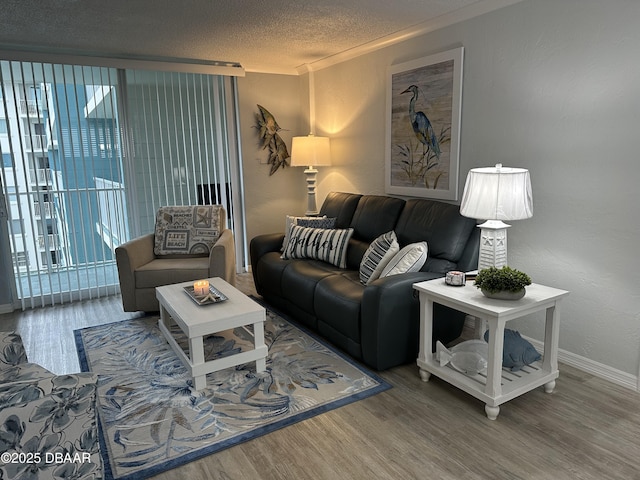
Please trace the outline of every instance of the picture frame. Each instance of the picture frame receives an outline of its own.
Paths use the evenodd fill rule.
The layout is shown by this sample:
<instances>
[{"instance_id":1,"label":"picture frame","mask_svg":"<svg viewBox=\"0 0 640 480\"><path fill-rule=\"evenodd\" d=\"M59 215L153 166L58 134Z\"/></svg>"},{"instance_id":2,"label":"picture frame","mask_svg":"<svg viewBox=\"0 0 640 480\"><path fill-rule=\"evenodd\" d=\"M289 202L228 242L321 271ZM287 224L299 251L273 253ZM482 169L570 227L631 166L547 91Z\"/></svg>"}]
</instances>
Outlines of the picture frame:
<instances>
[{"instance_id":1,"label":"picture frame","mask_svg":"<svg viewBox=\"0 0 640 480\"><path fill-rule=\"evenodd\" d=\"M389 194L447 200L458 200L458 178L464 47L457 48L388 67L387 112L385 178L385 192Z\"/></svg>"}]
</instances>

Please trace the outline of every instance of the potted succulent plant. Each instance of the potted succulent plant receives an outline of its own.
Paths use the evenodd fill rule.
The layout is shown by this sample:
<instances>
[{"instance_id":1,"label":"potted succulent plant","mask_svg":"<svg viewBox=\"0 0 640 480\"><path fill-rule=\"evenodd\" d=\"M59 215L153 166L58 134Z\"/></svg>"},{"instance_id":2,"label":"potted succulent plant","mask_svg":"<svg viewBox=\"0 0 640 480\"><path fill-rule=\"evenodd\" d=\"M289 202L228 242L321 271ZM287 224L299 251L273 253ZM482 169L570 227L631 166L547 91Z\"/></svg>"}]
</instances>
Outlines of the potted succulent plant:
<instances>
[{"instance_id":1,"label":"potted succulent plant","mask_svg":"<svg viewBox=\"0 0 640 480\"><path fill-rule=\"evenodd\" d=\"M495 298L507 300L516 300L522 298L525 294L525 287L531 284L531 279L526 273L513 269L507 266L501 268L491 267L480 270L477 275L475 280L474 285L481 290L484 295L490 298Z\"/></svg>"}]
</instances>

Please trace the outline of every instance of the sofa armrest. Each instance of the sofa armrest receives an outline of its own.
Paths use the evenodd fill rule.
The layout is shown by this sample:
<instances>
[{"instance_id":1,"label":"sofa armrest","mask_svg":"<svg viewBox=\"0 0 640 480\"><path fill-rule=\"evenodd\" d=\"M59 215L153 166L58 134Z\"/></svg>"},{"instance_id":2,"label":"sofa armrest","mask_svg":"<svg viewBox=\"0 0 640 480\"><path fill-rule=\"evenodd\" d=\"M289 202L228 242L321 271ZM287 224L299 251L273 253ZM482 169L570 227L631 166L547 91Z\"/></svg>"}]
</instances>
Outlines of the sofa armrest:
<instances>
[{"instance_id":1,"label":"sofa armrest","mask_svg":"<svg viewBox=\"0 0 640 480\"><path fill-rule=\"evenodd\" d=\"M123 306L125 311L136 311L135 288L136 290L134 273L139 267L150 262L155 258L154 251L154 234L150 233L124 243L117 247L115 251L116 257L121 295L122 295Z\"/></svg>"},{"instance_id":2,"label":"sofa armrest","mask_svg":"<svg viewBox=\"0 0 640 480\"><path fill-rule=\"evenodd\" d=\"M258 260L267 253L281 250L284 239L284 233L271 233L257 236L252 239L250 243L250 255L252 270L255 272Z\"/></svg>"},{"instance_id":3,"label":"sofa armrest","mask_svg":"<svg viewBox=\"0 0 640 480\"><path fill-rule=\"evenodd\" d=\"M27 356L21 336L16 331L2 331L0 334L0 372L4 368L12 367L20 364L24 364L28 362Z\"/></svg>"},{"instance_id":4,"label":"sofa armrest","mask_svg":"<svg viewBox=\"0 0 640 480\"><path fill-rule=\"evenodd\" d=\"M442 277L441 273L423 272L414 272L377 279L365 288L362 302L361 321L361 348L364 362L380 371L391 367L415 361L418 353L420 308L418 296L414 294L413 283ZM465 314L436 303L434 309L434 323L433 338L438 339L446 344L459 336L464 324Z\"/></svg>"},{"instance_id":5,"label":"sofa armrest","mask_svg":"<svg viewBox=\"0 0 640 480\"><path fill-rule=\"evenodd\" d=\"M211 249L209 256L209 275L212 277L221 277L228 283L234 287L236 283L236 265L235 246L233 234L230 229L225 229Z\"/></svg>"},{"instance_id":6,"label":"sofa armrest","mask_svg":"<svg viewBox=\"0 0 640 480\"><path fill-rule=\"evenodd\" d=\"M133 272L141 266L150 262L155 258L154 249L154 234L150 233L124 243L116 248L116 257L119 269L121 265L127 272Z\"/></svg>"},{"instance_id":7,"label":"sofa armrest","mask_svg":"<svg viewBox=\"0 0 640 480\"><path fill-rule=\"evenodd\" d=\"M272 233L259 235L253 238L250 243L250 258L252 274L256 291L261 295L263 290L257 275L258 269L258 262L264 255L270 252L280 252L285 237L283 233Z\"/></svg>"}]
</instances>

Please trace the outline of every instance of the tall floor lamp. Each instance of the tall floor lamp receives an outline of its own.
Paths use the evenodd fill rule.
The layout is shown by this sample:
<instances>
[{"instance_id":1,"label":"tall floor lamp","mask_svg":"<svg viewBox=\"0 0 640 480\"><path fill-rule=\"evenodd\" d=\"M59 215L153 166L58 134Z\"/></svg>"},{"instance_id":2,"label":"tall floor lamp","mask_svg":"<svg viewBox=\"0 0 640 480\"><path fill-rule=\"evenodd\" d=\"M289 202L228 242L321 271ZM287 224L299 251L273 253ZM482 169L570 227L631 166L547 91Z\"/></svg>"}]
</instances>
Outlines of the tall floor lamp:
<instances>
[{"instance_id":1,"label":"tall floor lamp","mask_svg":"<svg viewBox=\"0 0 640 480\"><path fill-rule=\"evenodd\" d=\"M292 137L292 148L290 162L290 166L303 166L307 167L304 172L306 177L308 201L308 205L306 215L317 215L318 213L316 202L316 178L318 171L315 166L327 166L331 165L330 150L330 141L328 137L319 137L312 134L306 136Z\"/></svg>"},{"instance_id":2,"label":"tall floor lamp","mask_svg":"<svg viewBox=\"0 0 640 480\"><path fill-rule=\"evenodd\" d=\"M479 270L493 266L500 268L507 265L507 228L511 226L502 221L517 220L533 217L533 209L532 192L529 171L521 168L503 167L501 163L493 167L471 169L467 177L460 209L461 215L472 218L486 220L486 222L480 225L481 233L478 268Z\"/></svg>"}]
</instances>

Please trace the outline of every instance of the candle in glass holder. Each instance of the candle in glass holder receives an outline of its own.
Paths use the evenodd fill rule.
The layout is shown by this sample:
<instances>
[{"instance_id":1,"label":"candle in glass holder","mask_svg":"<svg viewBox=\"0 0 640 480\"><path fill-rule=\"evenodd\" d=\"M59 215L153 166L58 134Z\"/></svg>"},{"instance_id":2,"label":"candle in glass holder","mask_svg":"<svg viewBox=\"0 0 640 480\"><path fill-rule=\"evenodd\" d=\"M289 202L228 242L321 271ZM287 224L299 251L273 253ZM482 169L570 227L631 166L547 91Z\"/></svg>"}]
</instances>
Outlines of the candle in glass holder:
<instances>
[{"instance_id":1,"label":"candle in glass holder","mask_svg":"<svg viewBox=\"0 0 640 480\"><path fill-rule=\"evenodd\" d=\"M206 296L209 292L209 281L207 280L201 280L194 282L194 295L197 296Z\"/></svg>"}]
</instances>

